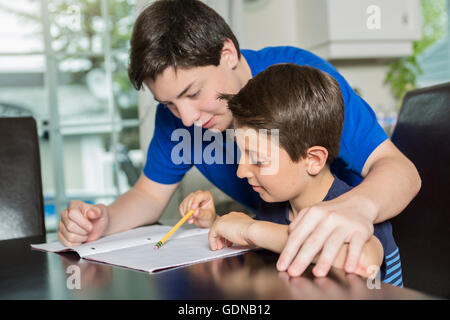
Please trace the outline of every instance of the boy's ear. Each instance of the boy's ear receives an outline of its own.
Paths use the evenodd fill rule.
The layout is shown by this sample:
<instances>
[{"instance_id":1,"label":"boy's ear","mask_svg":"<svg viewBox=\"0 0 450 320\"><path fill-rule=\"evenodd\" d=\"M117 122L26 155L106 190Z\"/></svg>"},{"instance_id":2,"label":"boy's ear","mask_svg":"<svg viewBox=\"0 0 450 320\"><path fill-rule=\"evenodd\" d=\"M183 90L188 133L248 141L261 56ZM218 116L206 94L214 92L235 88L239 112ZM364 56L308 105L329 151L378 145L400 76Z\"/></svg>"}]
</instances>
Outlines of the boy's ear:
<instances>
[{"instance_id":1,"label":"boy's ear","mask_svg":"<svg viewBox=\"0 0 450 320\"><path fill-rule=\"evenodd\" d=\"M326 148L319 146L312 146L314 147L310 147L307 151L306 160L306 167L308 174L314 176L318 175L325 165L326 165L328 156L328 152Z\"/></svg>"},{"instance_id":2,"label":"boy's ear","mask_svg":"<svg viewBox=\"0 0 450 320\"><path fill-rule=\"evenodd\" d=\"M224 43L224 44L221 55L221 64L223 63L224 64L229 67L229 68L234 69L238 66L239 60L238 53L236 48L232 40L228 39L226 39Z\"/></svg>"}]
</instances>

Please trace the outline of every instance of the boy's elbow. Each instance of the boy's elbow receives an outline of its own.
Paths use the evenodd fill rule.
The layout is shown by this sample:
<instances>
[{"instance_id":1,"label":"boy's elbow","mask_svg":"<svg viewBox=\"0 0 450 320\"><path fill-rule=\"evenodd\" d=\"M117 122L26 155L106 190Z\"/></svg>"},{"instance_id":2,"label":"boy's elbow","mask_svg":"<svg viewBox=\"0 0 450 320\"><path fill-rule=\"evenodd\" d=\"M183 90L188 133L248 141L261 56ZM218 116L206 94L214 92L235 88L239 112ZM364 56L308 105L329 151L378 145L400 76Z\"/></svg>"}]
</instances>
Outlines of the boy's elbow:
<instances>
[{"instance_id":1,"label":"boy's elbow","mask_svg":"<svg viewBox=\"0 0 450 320\"><path fill-rule=\"evenodd\" d=\"M373 272L379 269L383 262L384 256L384 251L381 242L374 236L373 235L369 241L366 244L363 249L358 266L355 273L359 275L367 278L373 276Z\"/></svg>"}]
</instances>

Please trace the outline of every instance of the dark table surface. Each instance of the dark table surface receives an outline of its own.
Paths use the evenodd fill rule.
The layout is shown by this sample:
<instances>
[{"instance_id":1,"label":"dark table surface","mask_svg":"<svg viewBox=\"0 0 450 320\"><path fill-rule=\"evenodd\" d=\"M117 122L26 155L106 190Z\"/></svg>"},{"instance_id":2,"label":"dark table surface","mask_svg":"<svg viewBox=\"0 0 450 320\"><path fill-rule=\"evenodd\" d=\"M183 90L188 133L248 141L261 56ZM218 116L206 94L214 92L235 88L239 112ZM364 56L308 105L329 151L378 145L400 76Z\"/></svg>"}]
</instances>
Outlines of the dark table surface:
<instances>
[{"instance_id":1,"label":"dark table surface","mask_svg":"<svg viewBox=\"0 0 450 320\"><path fill-rule=\"evenodd\" d=\"M90 262L79 258L76 253L55 254L33 250L29 245L45 242L44 237L31 237L19 239L0 241L0 299L175 299L179 300L250 299L263 300L298 299L432 299L432 297L410 289L393 287L389 285L381 284L381 289L368 289L367 280L354 275L346 275L341 270L333 269L327 278L314 279L310 267L303 276L298 278L289 278L286 273L278 273L275 267L278 256L265 250L252 251L241 255L151 274L108 265ZM78 273L80 281L76 282L73 276ZM75 288L78 283L80 288Z\"/></svg>"}]
</instances>

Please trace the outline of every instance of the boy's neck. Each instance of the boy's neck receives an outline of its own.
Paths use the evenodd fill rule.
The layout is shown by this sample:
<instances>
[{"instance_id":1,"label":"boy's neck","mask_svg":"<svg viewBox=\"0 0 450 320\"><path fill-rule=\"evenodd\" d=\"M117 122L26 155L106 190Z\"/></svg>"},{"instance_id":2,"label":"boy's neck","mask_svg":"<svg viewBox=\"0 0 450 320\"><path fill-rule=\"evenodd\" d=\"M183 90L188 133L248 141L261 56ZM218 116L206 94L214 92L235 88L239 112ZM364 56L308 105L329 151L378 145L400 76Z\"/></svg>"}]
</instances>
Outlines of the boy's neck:
<instances>
[{"instance_id":1,"label":"boy's neck","mask_svg":"<svg viewBox=\"0 0 450 320\"><path fill-rule=\"evenodd\" d=\"M334 177L330 171L328 167L324 167L322 171L318 175L311 178L305 186L303 190L296 198L289 200L290 205L292 209L295 218L301 210L312 206L320 202L325 198L329 191L334 181Z\"/></svg>"}]
</instances>

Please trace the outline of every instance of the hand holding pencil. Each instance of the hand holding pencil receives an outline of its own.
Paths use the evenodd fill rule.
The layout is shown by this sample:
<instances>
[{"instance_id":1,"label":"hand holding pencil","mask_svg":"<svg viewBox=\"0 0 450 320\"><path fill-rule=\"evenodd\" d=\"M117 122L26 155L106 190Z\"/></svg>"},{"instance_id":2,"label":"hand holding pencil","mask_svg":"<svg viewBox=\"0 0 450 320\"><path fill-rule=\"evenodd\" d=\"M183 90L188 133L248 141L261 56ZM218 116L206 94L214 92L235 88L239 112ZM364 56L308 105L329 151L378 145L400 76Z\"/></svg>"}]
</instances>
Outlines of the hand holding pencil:
<instances>
[{"instance_id":1,"label":"hand holding pencil","mask_svg":"<svg viewBox=\"0 0 450 320\"><path fill-rule=\"evenodd\" d=\"M216 214L213 196L210 191L198 191L187 196L182 202L179 207L180 214L183 216L191 210L195 211L191 217L186 221L190 224L194 224L202 228L210 228L213 224L216 218Z\"/></svg>"},{"instance_id":2,"label":"hand holding pencil","mask_svg":"<svg viewBox=\"0 0 450 320\"><path fill-rule=\"evenodd\" d=\"M210 228L213 224L216 218L214 202L212 195L210 191L198 191L191 194L183 200L179 207L180 213L183 218L164 236L164 238L155 245L153 249L158 249L170 238L172 234L180 228L186 221L190 224L194 223L196 225L202 228Z\"/></svg>"}]
</instances>

